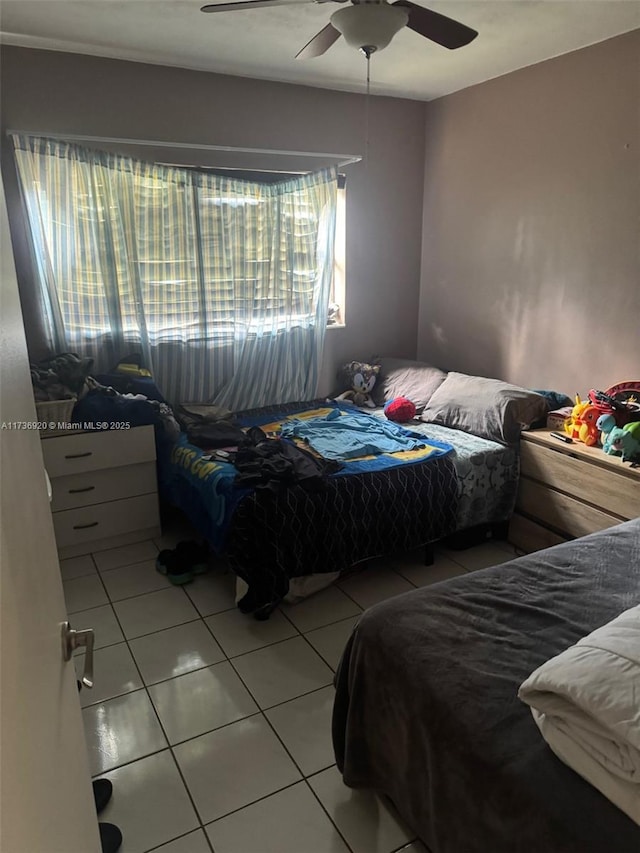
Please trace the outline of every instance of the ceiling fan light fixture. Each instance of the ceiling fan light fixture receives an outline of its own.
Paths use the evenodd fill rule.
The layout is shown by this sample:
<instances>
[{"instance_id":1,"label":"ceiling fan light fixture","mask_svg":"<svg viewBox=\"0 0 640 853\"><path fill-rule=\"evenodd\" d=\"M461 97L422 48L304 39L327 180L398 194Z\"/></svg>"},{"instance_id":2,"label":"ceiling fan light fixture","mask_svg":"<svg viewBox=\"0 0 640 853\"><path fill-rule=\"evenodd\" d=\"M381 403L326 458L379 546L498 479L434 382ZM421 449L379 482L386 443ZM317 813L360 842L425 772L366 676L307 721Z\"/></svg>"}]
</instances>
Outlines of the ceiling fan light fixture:
<instances>
[{"instance_id":1,"label":"ceiling fan light fixture","mask_svg":"<svg viewBox=\"0 0 640 853\"><path fill-rule=\"evenodd\" d=\"M397 6L392 6L386 3L376 3L364 2L341 9L331 16L331 25L342 34L349 45L361 50L371 52L381 50L389 44L395 34L407 24L409 16L407 9Z\"/></svg>"}]
</instances>

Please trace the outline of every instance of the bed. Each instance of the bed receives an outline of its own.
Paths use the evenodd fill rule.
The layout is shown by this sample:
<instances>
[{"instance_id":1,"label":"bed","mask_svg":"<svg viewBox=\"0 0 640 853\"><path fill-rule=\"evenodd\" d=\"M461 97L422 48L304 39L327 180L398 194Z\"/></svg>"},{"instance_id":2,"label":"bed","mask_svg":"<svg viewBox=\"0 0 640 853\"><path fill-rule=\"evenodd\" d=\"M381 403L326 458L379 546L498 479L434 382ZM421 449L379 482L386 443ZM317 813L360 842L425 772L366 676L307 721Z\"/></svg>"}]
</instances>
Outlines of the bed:
<instances>
[{"instance_id":1,"label":"bed","mask_svg":"<svg viewBox=\"0 0 640 853\"><path fill-rule=\"evenodd\" d=\"M348 787L373 789L388 797L432 853L636 853L640 848L640 827L553 754L541 736L528 707L517 698L519 686L539 666L640 601L640 523L640 518L556 547L396 597L365 611L348 642L336 676L333 736L337 764Z\"/></svg>"},{"instance_id":2,"label":"bed","mask_svg":"<svg viewBox=\"0 0 640 853\"><path fill-rule=\"evenodd\" d=\"M366 560L427 545L461 531L479 531L480 535L506 535L506 524L514 509L519 475L518 442L521 428L547 412L547 403L541 395L495 380L442 371L424 363L401 359L381 359L376 368L381 379L373 410L354 409L363 420L393 426L384 413L384 403L403 395L415 401L417 417L403 426L431 449L425 458L417 457L348 461L343 471L327 476L323 489L313 493L294 486L275 495L259 490L237 488L233 466L212 465L201 450L190 445L184 435L169 448L158 448L160 492L168 502L180 508L217 553L225 554L237 576L248 586L252 612L266 612L284 598L291 602L334 581L339 574ZM235 413L242 428L264 427L270 435L279 435L289 422L330 406L345 406L334 400L318 399Z\"/></svg>"},{"instance_id":3,"label":"bed","mask_svg":"<svg viewBox=\"0 0 640 853\"><path fill-rule=\"evenodd\" d=\"M234 572L251 589L252 612L271 607L295 590L295 598L302 587L296 580L313 578L319 581L304 589L318 589L356 564L375 557L420 547L473 525L505 522L515 505L519 461L516 449L445 427L414 422L406 426L434 451L426 459L402 459L406 464L361 462L348 463L347 469L327 476L322 489L313 492L294 485L275 494L266 490L236 487L234 466L208 461L206 451L190 444L184 434L173 444L158 449L160 494L171 504L180 508L217 553L226 555ZM278 434L279 425L339 405L325 399L236 413L237 423L243 427L262 426L271 435ZM381 411L358 414L378 423Z\"/></svg>"},{"instance_id":4,"label":"bed","mask_svg":"<svg viewBox=\"0 0 640 853\"><path fill-rule=\"evenodd\" d=\"M420 439L420 449L406 453L382 454L373 459L355 459L342 463L339 470L322 478L319 489L308 489L296 484L277 490L238 487L235 481L237 472L235 466L206 460L206 452L190 445L182 435L178 442L159 455L161 492L172 504L179 506L216 551L226 555L233 570L249 586L253 611L272 607L287 595L292 577L340 572L359 562L384 553L412 548L445 536L455 529L458 491L452 448L443 442ZM354 409L325 400L316 400L236 413L236 422L244 428L260 427L268 436L278 435L280 426L327 412ZM377 425L377 419L359 414Z\"/></svg>"}]
</instances>

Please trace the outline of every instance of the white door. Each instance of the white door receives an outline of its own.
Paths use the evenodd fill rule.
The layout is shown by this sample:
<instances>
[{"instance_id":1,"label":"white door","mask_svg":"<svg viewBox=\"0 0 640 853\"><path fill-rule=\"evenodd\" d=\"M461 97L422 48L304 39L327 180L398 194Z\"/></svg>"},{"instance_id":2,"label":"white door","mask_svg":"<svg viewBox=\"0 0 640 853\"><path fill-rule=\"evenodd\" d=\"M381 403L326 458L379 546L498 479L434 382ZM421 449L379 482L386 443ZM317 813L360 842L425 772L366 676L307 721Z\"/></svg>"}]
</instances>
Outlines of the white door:
<instances>
[{"instance_id":1,"label":"white door","mask_svg":"<svg viewBox=\"0 0 640 853\"><path fill-rule=\"evenodd\" d=\"M11 427L16 423L36 421L3 187L0 181L0 423L0 540L1 552L0 575L0 850L4 853L99 853L100 844L73 662L63 663L60 625L67 619L58 563L38 431Z\"/></svg>"}]
</instances>

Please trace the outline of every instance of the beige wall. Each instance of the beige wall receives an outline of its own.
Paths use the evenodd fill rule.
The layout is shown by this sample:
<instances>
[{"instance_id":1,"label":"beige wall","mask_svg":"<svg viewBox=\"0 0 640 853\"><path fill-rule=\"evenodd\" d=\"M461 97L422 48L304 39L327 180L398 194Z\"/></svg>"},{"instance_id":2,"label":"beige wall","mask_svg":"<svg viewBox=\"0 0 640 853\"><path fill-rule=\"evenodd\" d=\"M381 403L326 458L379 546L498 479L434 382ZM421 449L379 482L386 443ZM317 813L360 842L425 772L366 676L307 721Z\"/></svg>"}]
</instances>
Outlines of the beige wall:
<instances>
[{"instance_id":1,"label":"beige wall","mask_svg":"<svg viewBox=\"0 0 640 853\"><path fill-rule=\"evenodd\" d=\"M3 46L1 54L1 130L12 129L187 142L243 147L362 154L364 147L364 99L360 95L100 58ZM320 391L327 392L333 385L336 366L349 358L366 358L377 352L415 357L421 248L422 182L424 163L424 104L413 101L380 97L372 99L370 114L370 145L368 162L347 167L347 329L328 331ZM23 282L29 278L18 221L15 189L5 155L3 164L19 276ZM158 150L161 159L176 161L167 150Z\"/></svg>"},{"instance_id":2,"label":"beige wall","mask_svg":"<svg viewBox=\"0 0 640 853\"><path fill-rule=\"evenodd\" d=\"M570 394L640 377L640 30L540 64L427 104L423 242L418 355L446 369L502 378L531 387L560 389Z\"/></svg>"}]
</instances>

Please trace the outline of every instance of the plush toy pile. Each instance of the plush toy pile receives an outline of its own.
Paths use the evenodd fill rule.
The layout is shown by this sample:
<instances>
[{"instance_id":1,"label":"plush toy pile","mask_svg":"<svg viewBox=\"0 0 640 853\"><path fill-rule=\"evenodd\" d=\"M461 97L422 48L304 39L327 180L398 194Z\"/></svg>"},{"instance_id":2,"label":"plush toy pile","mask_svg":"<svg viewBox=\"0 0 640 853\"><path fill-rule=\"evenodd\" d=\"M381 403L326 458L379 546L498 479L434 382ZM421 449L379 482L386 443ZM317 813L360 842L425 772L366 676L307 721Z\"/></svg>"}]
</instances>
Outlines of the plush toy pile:
<instances>
[{"instance_id":1,"label":"plush toy pile","mask_svg":"<svg viewBox=\"0 0 640 853\"><path fill-rule=\"evenodd\" d=\"M604 452L609 455L622 456L622 462L631 462L634 467L640 464L640 404L638 400L640 393L640 381L622 382L604 392L593 389L589 391L588 400L583 402L577 394L571 417L564 423L565 432L574 440L582 442L588 446L596 446L601 445Z\"/></svg>"},{"instance_id":2,"label":"plush toy pile","mask_svg":"<svg viewBox=\"0 0 640 853\"><path fill-rule=\"evenodd\" d=\"M384 407L384 413L389 420L399 423L405 423L413 419L416 414L416 406L408 399L404 397L398 397L386 403Z\"/></svg>"}]
</instances>

